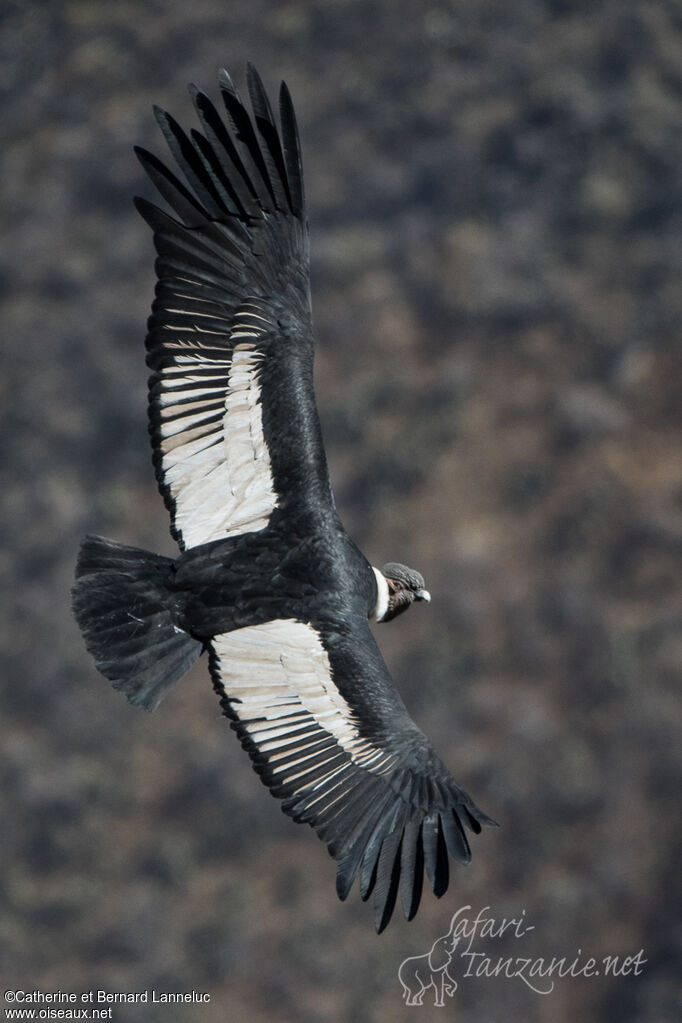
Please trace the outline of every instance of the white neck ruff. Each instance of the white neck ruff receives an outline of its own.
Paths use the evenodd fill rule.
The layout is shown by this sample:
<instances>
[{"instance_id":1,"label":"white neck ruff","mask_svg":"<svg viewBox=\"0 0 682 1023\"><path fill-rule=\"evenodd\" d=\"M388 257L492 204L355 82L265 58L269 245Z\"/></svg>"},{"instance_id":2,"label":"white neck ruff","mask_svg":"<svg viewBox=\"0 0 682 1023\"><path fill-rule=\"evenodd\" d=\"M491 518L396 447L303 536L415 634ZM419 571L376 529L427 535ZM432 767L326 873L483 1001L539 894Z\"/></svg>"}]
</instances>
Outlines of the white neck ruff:
<instances>
[{"instance_id":1,"label":"white neck ruff","mask_svg":"<svg viewBox=\"0 0 682 1023\"><path fill-rule=\"evenodd\" d=\"M389 590L387 581L385 577L376 567L372 566L375 575L377 586L377 601L373 612L370 616L371 620L379 622L383 619L389 608Z\"/></svg>"}]
</instances>

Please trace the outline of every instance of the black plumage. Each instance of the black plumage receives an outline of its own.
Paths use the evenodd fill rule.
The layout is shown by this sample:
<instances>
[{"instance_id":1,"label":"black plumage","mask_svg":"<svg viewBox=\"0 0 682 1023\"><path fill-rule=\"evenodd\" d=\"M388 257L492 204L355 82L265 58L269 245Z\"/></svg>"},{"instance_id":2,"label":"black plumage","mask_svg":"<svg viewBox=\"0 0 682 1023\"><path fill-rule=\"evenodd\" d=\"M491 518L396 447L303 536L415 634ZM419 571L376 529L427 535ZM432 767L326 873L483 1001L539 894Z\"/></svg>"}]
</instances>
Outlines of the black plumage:
<instances>
[{"instance_id":1,"label":"black plumage","mask_svg":"<svg viewBox=\"0 0 682 1023\"><path fill-rule=\"evenodd\" d=\"M448 855L463 864L471 859L465 829L477 833L489 820L458 786L407 713L374 640L368 620L388 621L417 600L430 600L421 575L396 563L373 569L345 532L335 509L313 391L313 343L309 292L308 239L299 138L291 98L281 85L278 125L258 74L248 66L249 114L226 71L219 77L227 124L203 92L190 90L203 129L186 134L165 111L154 112L184 183L150 152L136 150L144 169L173 212L168 214L142 198L135 203L154 231L158 282L148 326L149 422L157 478L181 552L176 561L95 537L85 538L77 564L73 609L98 667L134 704L153 709L204 649L224 711L263 781L294 820L311 824L338 862L337 892L344 900L357 878L362 899L374 896L377 931L389 922L398 893L408 920L418 911L424 871L436 896L448 888Z\"/></svg>"}]
</instances>

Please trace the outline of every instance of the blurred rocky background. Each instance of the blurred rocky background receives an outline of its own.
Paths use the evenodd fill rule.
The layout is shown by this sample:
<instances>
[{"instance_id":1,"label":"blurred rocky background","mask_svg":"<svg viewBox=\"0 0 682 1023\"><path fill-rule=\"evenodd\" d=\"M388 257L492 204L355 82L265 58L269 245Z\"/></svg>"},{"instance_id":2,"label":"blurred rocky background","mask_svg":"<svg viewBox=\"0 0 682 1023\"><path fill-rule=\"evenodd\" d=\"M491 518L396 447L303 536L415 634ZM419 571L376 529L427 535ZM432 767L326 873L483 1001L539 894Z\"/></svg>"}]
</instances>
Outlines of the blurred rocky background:
<instances>
[{"instance_id":1,"label":"blurred rocky background","mask_svg":"<svg viewBox=\"0 0 682 1023\"><path fill-rule=\"evenodd\" d=\"M680 316L681 8L674 0L330 0L326 2L5 0L0 18L2 113L2 563L6 592L2 617L2 986L28 990L207 991L208 1005L114 1007L118 1023L177 1023L431 1020L670 1022L679 1019L679 846L682 482ZM475 839L473 865L457 869L442 901L426 893L417 919L407 926L399 914L380 938L355 891L345 905L335 899L333 863L312 832L288 821L264 789L223 720L202 661L153 716L135 711L97 675L70 616L69 591L79 537L89 530L166 553L174 551L151 469L145 419L144 327L154 284L151 237L130 203L133 193L152 194L131 151L134 142L165 153L150 107L154 101L193 123L187 81L216 93L216 69L226 64L242 83L245 60L255 61L271 91L285 77L295 98L303 141L311 228L318 395L337 500L345 523L372 561L403 560L423 570L434 603L376 632L407 704L459 781L502 826ZM641 976L566 977L542 996L518 979L465 977L462 958L451 965L460 987L444 1009L404 1009L397 967L406 956L427 952L457 909L467 906L535 926L523 939L482 940L473 947L491 957L645 955Z\"/></svg>"}]
</instances>

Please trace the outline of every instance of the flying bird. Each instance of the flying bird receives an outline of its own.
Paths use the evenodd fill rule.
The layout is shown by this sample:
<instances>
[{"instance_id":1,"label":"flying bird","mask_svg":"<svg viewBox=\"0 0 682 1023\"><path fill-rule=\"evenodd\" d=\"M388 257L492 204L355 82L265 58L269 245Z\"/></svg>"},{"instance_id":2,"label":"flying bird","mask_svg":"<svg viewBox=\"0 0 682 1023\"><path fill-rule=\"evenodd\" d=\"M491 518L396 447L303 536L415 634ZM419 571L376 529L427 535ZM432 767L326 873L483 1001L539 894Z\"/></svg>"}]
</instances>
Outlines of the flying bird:
<instances>
[{"instance_id":1,"label":"flying bird","mask_svg":"<svg viewBox=\"0 0 682 1023\"><path fill-rule=\"evenodd\" d=\"M399 892L405 918L414 918L421 898L424 870L437 897L448 887L448 855L464 864L471 859L466 833L493 823L458 785L406 711L375 641L370 622L387 622L430 597L421 574L397 562L373 567L344 530L334 503L314 394L308 234L299 139L290 93L281 83L278 125L257 71L248 65L250 112L224 70L219 82L226 120L202 91L189 87L201 127L186 134L170 115L155 107L156 118L184 182L151 153L136 148L137 157L173 214L139 197L134 202L153 232L158 280L146 339L149 380L149 423L157 481L181 552L175 560L95 536L86 537L79 552L73 596L74 613L99 671L136 706L153 710L204 651L222 707L263 782L294 821L310 823L337 861L337 893L344 900L357 877L363 901L373 893L376 931L388 924Z\"/></svg>"}]
</instances>

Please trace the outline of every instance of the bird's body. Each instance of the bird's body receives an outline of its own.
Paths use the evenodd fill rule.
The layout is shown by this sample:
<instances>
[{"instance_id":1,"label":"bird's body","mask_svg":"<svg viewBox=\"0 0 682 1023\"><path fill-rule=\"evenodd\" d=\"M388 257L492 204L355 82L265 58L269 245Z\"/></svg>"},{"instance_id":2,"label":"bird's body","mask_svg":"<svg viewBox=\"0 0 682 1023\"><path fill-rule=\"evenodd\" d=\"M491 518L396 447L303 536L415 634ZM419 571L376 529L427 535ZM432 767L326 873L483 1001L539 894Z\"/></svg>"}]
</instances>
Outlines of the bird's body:
<instances>
[{"instance_id":1,"label":"bird's body","mask_svg":"<svg viewBox=\"0 0 682 1023\"><path fill-rule=\"evenodd\" d=\"M222 704L260 776L294 819L311 823L339 862L336 888L344 899L357 876L364 899L374 890L377 930L388 923L399 888L405 914L410 919L418 908L424 866L436 895L448 884L447 852L464 863L470 855L463 827L476 831L489 820L458 787L408 714L378 650L369 621L389 621L416 601L430 600L420 574L394 562L374 569L344 530L334 505L313 389L313 342L309 292L308 245L299 144L291 100L282 86L279 130L257 73L249 67L250 117L225 72L220 81L231 132L205 95L192 91L204 132L186 136L168 114L156 115L189 189L148 152L137 151L145 168L179 220L140 199L137 206L155 231L158 281L147 340L150 381L150 426L157 477L181 552L175 561L92 536L83 542L76 575L74 611L99 668L134 704L153 709L205 649Z\"/></svg>"},{"instance_id":2,"label":"bird's body","mask_svg":"<svg viewBox=\"0 0 682 1023\"><path fill-rule=\"evenodd\" d=\"M300 523L301 531L295 534L283 524L270 526L266 529L185 551L176 561L175 585L186 595L186 627L196 635L209 638L217 632L254 623L258 619L268 620L286 610L310 617L329 603L329 610L341 614L355 612L368 617L375 602L376 584L371 568L341 527L335 516L327 523Z\"/></svg>"}]
</instances>

